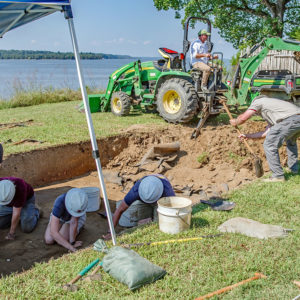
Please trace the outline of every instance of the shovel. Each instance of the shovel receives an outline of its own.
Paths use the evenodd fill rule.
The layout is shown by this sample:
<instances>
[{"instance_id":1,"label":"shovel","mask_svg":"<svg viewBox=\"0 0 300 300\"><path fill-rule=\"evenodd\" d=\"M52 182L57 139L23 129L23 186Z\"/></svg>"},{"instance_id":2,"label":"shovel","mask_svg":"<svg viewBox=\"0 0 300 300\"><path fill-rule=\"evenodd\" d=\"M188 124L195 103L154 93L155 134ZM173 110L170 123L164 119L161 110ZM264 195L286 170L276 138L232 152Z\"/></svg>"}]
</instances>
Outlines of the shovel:
<instances>
[{"instance_id":1,"label":"shovel","mask_svg":"<svg viewBox=\"0 0 300 300\"><path fill-rule=\"evenodd\" d=\"M78 289L78 287L74 284L82 277L91 269L98 263L99 263L100 259L99 258L95 260L78 273L79 274L68 283L63 286L63 289L67 291L77 291ZM99 266L101 264L100 262Z\"/></svg>"},{"instance_id":2,"label":"shovel","mask_svg":"<svg viewBox=\"0 0 300 300\"><path fill-rule=\"evenodd\" d=\"M256 177L260 177L263 176L264 172L262 164L262 160L255 154L253 150L245 139L242 140L255 160L254 161L255 171ZM222 101L222 103L231 121L233 118L225 102L226 101ZM234 126L237 130L240 135L242 134L237 126Z\"/></svg>"}]
</instances>

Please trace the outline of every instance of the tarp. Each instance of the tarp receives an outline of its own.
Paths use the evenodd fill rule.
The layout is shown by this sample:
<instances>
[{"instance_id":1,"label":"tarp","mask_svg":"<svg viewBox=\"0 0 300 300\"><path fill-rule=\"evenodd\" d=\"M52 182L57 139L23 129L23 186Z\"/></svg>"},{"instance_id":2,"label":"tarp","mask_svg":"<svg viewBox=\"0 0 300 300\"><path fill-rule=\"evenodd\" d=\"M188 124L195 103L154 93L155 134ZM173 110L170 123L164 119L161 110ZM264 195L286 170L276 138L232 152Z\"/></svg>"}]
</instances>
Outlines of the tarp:
<instances>
[{"instance_id":1,"label":"tarp","mask_svg":"<svg viewBox=\"0 0 300 300\"><path fill-rule=\"evenodd\" d=\"M8 31L15 28L55 12L57 11L61 11L63 6L70 5L70 0L44 1L29 1L20 0L16 1L0 1L0 38Z\"/></svg>"}]
</instances>

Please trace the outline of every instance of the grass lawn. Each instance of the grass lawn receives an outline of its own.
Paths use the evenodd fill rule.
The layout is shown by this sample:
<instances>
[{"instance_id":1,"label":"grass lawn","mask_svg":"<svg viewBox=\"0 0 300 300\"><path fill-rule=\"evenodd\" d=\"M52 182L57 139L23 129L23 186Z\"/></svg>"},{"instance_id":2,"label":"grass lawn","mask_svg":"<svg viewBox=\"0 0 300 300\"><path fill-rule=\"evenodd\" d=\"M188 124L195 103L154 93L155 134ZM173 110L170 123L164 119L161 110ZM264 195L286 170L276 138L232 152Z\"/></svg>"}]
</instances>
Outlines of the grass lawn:
<instances>
[{"instance_id":1,"label":"grass lawn","mask_svg":"<svg viewBox=\"0 0 300 300\"><path fill-rule=\"evenodd\" d=\"M35 149L75 142L86 141L90 140L85 114L79 112L76 108L80 101L67 101L69 102L49 103L25 107L21 107L0 109L0 141L3 145L5 150L5 155L29 151ZM133 111L129 116L123 117L117 117L110 112L102 113L93 113L92 116L96 137L99 138L118 134L120 130L125 129L132 125L139 124L155 124L163 127L169 125L157 114L146 114L139 111ZM229 124L229 119L226 113L221 114L210 118L207 123L214 126L222 124ZM11 123L22 123L33 119L33 121L22 126L17 126L10 128L5 127ZM43 143L22 143L15 145L13 144L29 138ZM197 125L198 119L194 118L192 127Z\"/></svg>"},{"instance_id":2,"label":"grass lawn","mask_svg":"<svg viewBox=\"0 0 300 300\"><path fill-rule=\"evenodd\" d=\"M101 270L102 281L92 283L78 282L79 290L73 293L62 291L61 286L72 279L80 270L97 257L103 256L90 248L82 250L74 254L69 254L48 263L37 264L30 270L21 274L0 279L0 298L19 299L192 299L253 276L256 271L267 275L267 278L250 282L222 295L221 299L291 299L300 293L299 289L291 281L300 279L300 224L299 220L300 212L300 175L295 176L287 175L291 178L287 182L266 184L258 181L233 192L227 197L238 204L232 212L214 212L201 203L193 209L191 230L172 236L160 232L156 224L136 229L132 233L124 235L118 238L118 242L132 243L164 240L176 238L192 237L217 233L217 227L222 223L230 218L238 216L250 218L265 223L281 225L286 228L295 229L286 238L278 239L261 240L236 234L226 234L210 239L182 243L140 247L135 249L138 253L152 262L164 268L167 272L165 278L146 286L134 292L129 291L127 287L116 281ZM95 236L95 240L100 237Z\"/></svg>"},{"instance_id":3,"label":"grass lawn","mask_svg":"<svg viewBox=\"0 0 300 300\"><path fill-rule=\"evenodd\" d=\"M24 122L30 120L34 120L30 125L22 127L16 127L4 129L4 127L0 125L1 134L0 139L5 149L5 155L13 153L23 152L44 147L75 142L85 141L89 140L89 134L85 114L78 111L75 107L81 102L77 101L65 102L49 104L44 104L27 107L22 107L0 110L0 119L2 124L17 122ZM151 114L143 114L139 112L133 113L126 117L117 117L108 111L107 113L93 113L92 117L96 135L97 138L108 136L116 134L121 130L135 124L160 124L164 126L168 125L162 118L157 115ZM25 139L33 139L44 143L25 144L14 145L12 144Z\"/></svg>"},{"instance_id":4,"label":"grass lawn","mask_svg":"<svg viewBox=\"0 0 300 300\"><path fill-rule=\"evenodd\" d=\"M291 299L300 293L299 289L291 281L300 279L300 221L300 175L295 176L287 175L289 180L284 183L264 184L258 181L233 192L227 197L238 204L232 212L215 212L201 204L193 209L192 225L190 230L177 235L171 236L160 232L157 223L138 228L129 233L118 238L118 242L131 243L155 241L198 236L218 233L217 227L230 218L239 216L253 219L265 223L280 225L295 230L283 239L260 240L236 234L227 234L214 238L182 243L140 247L135 249L139 254L165 269L168 273L163 279L132 292L102 271L102 281L92 283L78 282L79 290L73 293L62 291L61 286L71 280L82 269L94 259L103 256L90 248L81 250L74 254L69 254L48 263L37 264L30 270L23 273L0 278L0 299L192 299L253 276L255 272L261 272L269 277L253 281L222 295L221 299ZM85 116L74 108L80 102L76 101L0 110L1 124L16 122L22 122L33 119L33 124L5 129L0 125L1 135L0 140L4 145L6 155L54 145L90 140ZM136 113L126 117L116 117L110 113L96 113L92 115L97 138L118 134L120 130L135 124L157 124L163 126L168 125L157 115ZM211 125L228 123L228 116L222 114L210 120ZM14 143L26 139L34 139L45 143L12 145ZM95 236L95 241L100 237Z\"/></svg>"},{"instance_id":5,"label":"grass lawn","mask_svg":"<svg viewBox=\"0 0 300 300\"><path fill-rule=\"evenodd\" d=\"M8 108L0 109L0 141L3 145L5 150L5 155L29 151L35 149L75 142L86 141L90 139L85 114L78 111L76 108L81 101L66 101L68 102L48 103L24 107ZM99 138L114 135L134 124L155 124L163 127L169 125L157 114L144 114L138 111L133 111L129 116L123 117L117 117L110 112L102 113L93 113L92 116L96 137ZM219 115L210 117L206 123L215 126L222 124L229 124L229 117L224 112ZM22 123L30 120L34 120L27 124L9 128L5 127L11 123ZM43 143L22 143L15 145L13 144L29 138ZM192 126L196 126L198 120L195 116Z\"/></svg>"}]
</instances>

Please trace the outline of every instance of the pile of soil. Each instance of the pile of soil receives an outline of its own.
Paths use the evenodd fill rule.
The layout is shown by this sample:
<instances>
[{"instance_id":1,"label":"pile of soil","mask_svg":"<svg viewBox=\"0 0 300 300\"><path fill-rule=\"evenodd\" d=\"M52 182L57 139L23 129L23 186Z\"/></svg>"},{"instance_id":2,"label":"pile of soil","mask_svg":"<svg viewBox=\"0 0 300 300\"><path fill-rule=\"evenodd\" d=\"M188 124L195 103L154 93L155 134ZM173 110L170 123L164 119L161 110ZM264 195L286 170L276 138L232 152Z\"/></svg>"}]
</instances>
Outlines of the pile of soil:
<instances>
[{"instance_id":1,"label":"pile of soil","mask_svg":"<svg viewBox=\"0 0 300 300\"><path fill-rule=\"evenodd\" d=\"M103 168L107 193L112 211L114 211L116 201L121 200L136 180L150 173L163 173L171 182L177 194L189 197L196 203L207 198L220 195L251 181L255 179L253 161L246 148L237 138L238 134L234 128L228 125L220 126L206 126L199 137L195 140L189 139L193 129L179 125L171 125L163 129L153 126L136 125L129 128L117 137L106 139L107 144L99 143L99 148L109 150L113 139L125 140L123 149L117 151L113 158L109 152L107 162ZM44 232L48 223L51 210L56 197L73 187L100 186L97 172L93 171L88 174L35 189L37 202L42 208L44 213L36 229L31 234L23 234L17 230L17 237L15 241L4 241L7 230L0 230L0 274L5 275L30 268L35 262L46 261L64 254L67 250L58 245L46 246L43 241ZM101 218L97 213L88 213L87 222L85 228L78 239L83 241L84 248L90 246L108 230L107 220ZM173 156L162 162L162 157L156 157L146 164L140 165L141 159L153 145L157 144L180 142L180 150ZM265 171L269 171L264 155L262 144L263 140L250 141L249 143L257 154L262 158ZM265 122L247 122L244 132L248 128L253 132L264 130ZM285 149L283 148L280 152L282 164L286 163ZM41 153L37 153L37 157L43 160L47 159L47 151L41 157ZM51 148L52 160L56 148ZM53 174L49 174L49 178L53 181ZM102 202L101 209L105 210ZM118 227L117 232L123 229Z\"/></svg>"},{"instance_id":2,"label":"pile of soil","mask_svg":"<svg viewBox=\"0 0 300 300\"><path fill-rule=\"evenodd\" d=\"M210 125L202 129L201 135L195 140L190 139L191 133L191 129L183 126L170 126L157 132L147 131L139 126L130 127L127 131L129 135L128 147L107 164L106 168L117 171L124 181L124 190L128 191L134 181L150 173L162 173L169 178L173 186L178 190L190 190L190 195L202 193L203 190L210 196L220 194L236 187L255 178L253 160L244 144L237 138L238 134L236 130L232 127L227 125L215 127ZM158 167L160 162L158 161L138 167L139 163L146 152L155 144L172 143L176 141L180 143L180 149L176 159L168 164L168 171ZM269 171L264 155L262 144L263 140L249 141L255 152L262 158L265 171ZM265 123L261 122L248 122L249 126L254 131L259 131L264 129ZM281 150L283 159L285 161L285 155Z\"/></svg>"}]
</instances>

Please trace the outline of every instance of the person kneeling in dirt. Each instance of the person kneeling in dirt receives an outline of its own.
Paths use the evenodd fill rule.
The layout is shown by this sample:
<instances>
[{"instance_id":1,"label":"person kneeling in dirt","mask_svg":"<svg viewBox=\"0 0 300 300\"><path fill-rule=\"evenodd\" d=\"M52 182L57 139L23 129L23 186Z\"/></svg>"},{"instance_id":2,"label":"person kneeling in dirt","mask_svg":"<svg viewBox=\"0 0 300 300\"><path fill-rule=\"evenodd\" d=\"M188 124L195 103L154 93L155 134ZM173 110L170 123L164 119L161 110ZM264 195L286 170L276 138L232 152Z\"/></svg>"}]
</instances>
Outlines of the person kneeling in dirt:
<instances>
[{"instance_id":1,"label":"person kneeling in dirt","mask_svg":"<svg viewBox=\"0 0 300 300\"><path fill-rule=\"evenodd\" d=\"M17 226L20 220L21 229L23 232L28 233L32 232L36 226L39 218L40 218L40 213L39 209L35 205L35 197L33 188L27 183L23 179L12 177L7 177L3 178L0 178L0 229L10 228L9 232L5 238L8 240L15 240L15 233Z\"/></svg>"},{"instance_id":2,"label":"person kneeling in dirt","mask_svg":"<svg viewBox=\"0 0 300 300\"><path fill-rule=\"evenodd\" d=\"M294 104L286 101L261 95L255 98L246 112L245 112L236 119L230 121L231 125L236 126L244 123L257 112L266 121L268 122L268 125L264 131L250 134L245 134L239 135L240 139L246 139L250 138L254 139L259 138L266 138L264 142L264 148L266 156L272 175L270 178L263 180L266 182L276 182L285 180L283 169L281 165L278 150L286 141L288 160L288 167L292 173L297 174L299 170L298 161L297 138L300 134L300 108Z\"/></svg>"},{"instance_id":3,"label":"person kneeling in dirt","mask_svg":"<svg viewBox=\"0 0 300 300\"><path fill-rule=\"evenodd\" d=\"M129 207L135 201L139 200L153 207L153 220L157 219L157 202L161 197L175 196L175 193L168 179L164 176L160 174L155 174L146 176L137 181L134 185L126 195L120 205L116 210L113 216L113 221L114 227L116 227L122 215ZM111 237L110 232L103 238L108 239Z\"/></svg>"},{"instance_id":4,"label":"person kneeling in dirt","mask_svg":"<svg viewBox=\"0 0 300 300\"><path fill-rule=\"evenodd\" d=\"M55 200L54 205L52 211L50 215L50 219L44 237L46 244L53 244L56 242L66 248L72 252L75 252L77 247L79 247L82 245L82 241L76 241L77 236L84 225L86 220L86 212L88 204L88 196L82 189L78 188L72 188L66 193L61 195Z\"/></svg>"}]
</instances>

